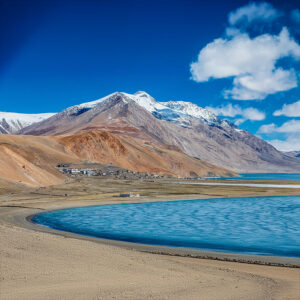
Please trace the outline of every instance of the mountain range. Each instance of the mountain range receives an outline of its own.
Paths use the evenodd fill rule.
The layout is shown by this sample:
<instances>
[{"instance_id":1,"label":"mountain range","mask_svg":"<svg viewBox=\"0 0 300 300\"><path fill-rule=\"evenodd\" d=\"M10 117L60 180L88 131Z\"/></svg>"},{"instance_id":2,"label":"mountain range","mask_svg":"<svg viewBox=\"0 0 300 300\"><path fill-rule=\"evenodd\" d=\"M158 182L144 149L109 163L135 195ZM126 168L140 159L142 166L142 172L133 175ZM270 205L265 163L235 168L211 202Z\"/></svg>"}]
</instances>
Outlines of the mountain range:
<instances>
[{"instance_id":1,"label":"mountain range","mask_svg":"<svg viewBox=\"0 0 300 300\"><path fill-rule=\"evenodd\" d=\"M202 160L237 172L294 172L300 170L300 161L277 150L271 145L247 131L239 128L230 122L217 117L215 114L192 103L181 101L158 102L146 92L138 92L134 94L121 93L117 92L95 101L79 104L66 109L45 120L22 129L19 133L34 135L61 135L98 130L106 131L127 137L133 137L150 142L157 142L161 144L176 147L188 155Z\"/></svg>"},{"instance_id":2,"label":"mountain range","mask_svg":"<svg viewBox=\"0 0 300 300\"><path fill-rule=\"evenodd\" d=\"M23 138L28 144L30 139L38 139L43 144L51 145L56 150L71 156L71 160L85 159L119 165L131 169L185 176L192 174L203 175L207 174L224 175L233 172L300 172L300 161L297 157L280 152L266 142L247 131L239 128L229 121L219 118L213 113L190 102L178 101L159 102L145 92L139 92L132 94L116 92L98 100L75 105L55 114L21 115L5 113L0 113L0 132L8 134L14 134L15 143L22 149Z\"/></svg>"}]
</instances>

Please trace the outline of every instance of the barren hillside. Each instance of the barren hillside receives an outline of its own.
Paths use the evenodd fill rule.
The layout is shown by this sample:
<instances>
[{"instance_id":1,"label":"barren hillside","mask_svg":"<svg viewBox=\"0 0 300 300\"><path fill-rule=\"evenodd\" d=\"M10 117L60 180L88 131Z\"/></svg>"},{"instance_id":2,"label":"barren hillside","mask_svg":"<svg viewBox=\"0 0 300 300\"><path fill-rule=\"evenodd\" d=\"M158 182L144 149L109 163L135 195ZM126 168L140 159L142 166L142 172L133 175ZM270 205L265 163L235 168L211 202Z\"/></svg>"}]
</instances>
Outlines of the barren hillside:
<instances>
[{"instance_id":1,"label":"barren hillside","mask_svg":"<svg viewBox=\"0 0 300 300\"><path fill-rule=\"evenodd\" d=\"M220 168L189 156L173 147L167 147L158 143L153 143L132 137L126 138L111 133L98 131L96 132L86 132L73 135L57 136L44 136L0 135L0 177L9 181L22 183L31 186L35 186L57 184L64 181L66 177L56 170L56 164L63 162L68 163L75 162L79 162L83 160L92 161L108 164L110 163L130 170L160 174L168 174L176 176L206 176L210 175L223 176L233 173L225 169Z\"/></svg>"}]
</instances>

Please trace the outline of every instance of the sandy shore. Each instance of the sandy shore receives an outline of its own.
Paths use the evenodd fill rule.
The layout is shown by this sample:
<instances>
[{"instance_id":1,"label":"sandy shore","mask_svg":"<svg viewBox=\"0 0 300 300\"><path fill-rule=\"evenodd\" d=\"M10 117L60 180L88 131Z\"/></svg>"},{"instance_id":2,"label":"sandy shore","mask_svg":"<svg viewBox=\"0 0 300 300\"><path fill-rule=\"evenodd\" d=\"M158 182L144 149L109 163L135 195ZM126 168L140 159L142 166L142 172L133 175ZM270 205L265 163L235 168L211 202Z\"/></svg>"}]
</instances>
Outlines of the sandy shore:
<instances>
[{"instance_id":1,"label":"sandy shore","mask_svg":"<svg viewBox=\"0 0 300 300\"><path fill-rule=\"evenodd\" d=\"M259 265L155 254L144 252L139 249L133 249L112 243L106 244L78 238L67 234L54 234L47 231L40 231L31 224L24 221L26 215L49 209L54 209L66 207L121 202L118 198L105 199L105 200L89 200L43 199L31 201L23 201L14 202L15 207L4 206L0 207L0 299L6 300L15 299L118 299L249 299L299 299L300 293L300 269L284 267Z\"/></svg>"}]
</instances>

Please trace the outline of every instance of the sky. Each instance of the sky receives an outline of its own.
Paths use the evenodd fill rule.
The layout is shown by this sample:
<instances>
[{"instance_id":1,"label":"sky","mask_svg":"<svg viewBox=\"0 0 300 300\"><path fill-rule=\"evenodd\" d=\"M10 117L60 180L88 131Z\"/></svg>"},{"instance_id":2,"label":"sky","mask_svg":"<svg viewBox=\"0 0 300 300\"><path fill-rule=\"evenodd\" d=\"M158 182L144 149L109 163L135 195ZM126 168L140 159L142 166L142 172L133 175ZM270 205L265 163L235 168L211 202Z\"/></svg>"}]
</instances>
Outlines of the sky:
<instances>
[{"instance_id":1,"label":"sky","mask_svg":"<svg viewBox=\"0 0 300 300\"><path fill-rule=\"evenodd\" d=\"M58 112L73 105L98 99L115 91L133 93L140 90L146 91L158 101L181 100L193 102L210 110L269 142L282 151L300 150L300 1L212 1L188 0L174 1L60 0L0 0L0 111L26 113Z\"/></svg>"}]
</instances>

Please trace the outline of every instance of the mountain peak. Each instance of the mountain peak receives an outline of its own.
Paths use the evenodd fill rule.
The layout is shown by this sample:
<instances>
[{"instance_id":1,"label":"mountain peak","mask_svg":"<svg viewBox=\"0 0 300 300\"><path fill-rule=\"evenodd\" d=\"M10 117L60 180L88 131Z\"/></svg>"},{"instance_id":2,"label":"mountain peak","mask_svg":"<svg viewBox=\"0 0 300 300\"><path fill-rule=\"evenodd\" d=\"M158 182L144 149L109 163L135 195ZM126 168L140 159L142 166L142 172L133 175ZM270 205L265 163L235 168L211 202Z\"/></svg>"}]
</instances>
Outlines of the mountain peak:
<instances>
[{"instance_id":1,"label":"mountain peak","mask_svg":"<svg viewBox=\"0 0 300 300\"><path fill-rule=\"evenodd\" d=\"M5 112L0 112L0 133L9 134L17 133L20 130L34 123L36 123L55 115L55 113L51 113L29 114L17 113Z\"/></svg>"},{"instance_id":2,"label":"mountain peak","mask_svg":"<svg viewBox=\"0 0 300 300\"><path fill-rule=\"evenodd\" d=\"M94 101L88 102L73 106L66 110L69 113L73 114L78 115L87 111L93 108L101 103L105 101L110 101L117 96L121 96L123 101L123 102L132 101L134 102L149 112L158 119L167 121L175 123L180 126L185 127L189 127L191 122L192 118L200 119L210 125L217 125L228 126L228 122L223 120L219 118L213 113L205 109L200 107L196 104L190 102L180 101L157 102L151 95L144 91L138 91L133 94L122 92L115 92L109 95Z\"/></svg>"},{"instance_id":3,"label":"mountain peak","mask_svg":"<svg viewBox=\"0 0 300 300\"><path fill-rule=\"evenodd\" d=\"M133 94L134 95L144 97L149 97L150 98L151 97L152 98L147 92L143 91L138 91Z\"/></svg>"}]
</instances>

